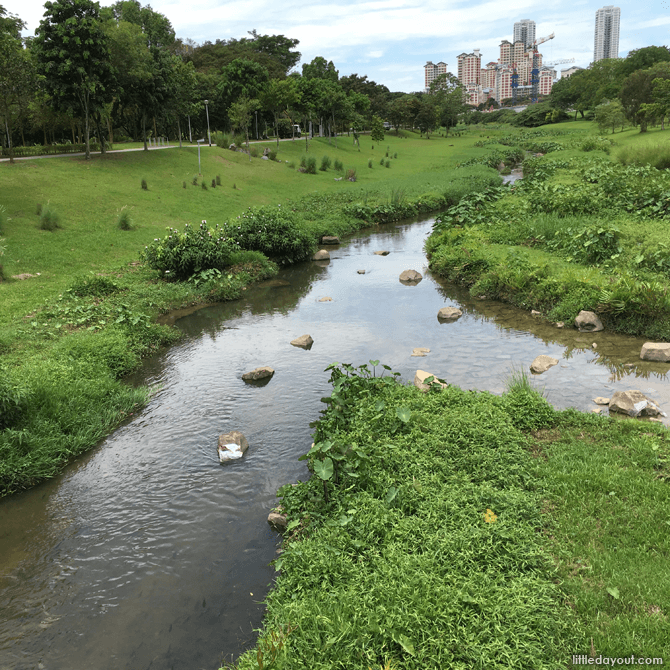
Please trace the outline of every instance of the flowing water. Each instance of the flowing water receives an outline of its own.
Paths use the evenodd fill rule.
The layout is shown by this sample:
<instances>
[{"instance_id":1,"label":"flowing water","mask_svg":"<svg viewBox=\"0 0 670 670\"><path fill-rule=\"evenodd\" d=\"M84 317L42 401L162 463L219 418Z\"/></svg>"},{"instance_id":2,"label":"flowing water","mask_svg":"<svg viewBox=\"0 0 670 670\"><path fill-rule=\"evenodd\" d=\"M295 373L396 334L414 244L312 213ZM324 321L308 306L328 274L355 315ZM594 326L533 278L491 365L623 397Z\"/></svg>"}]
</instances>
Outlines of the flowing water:
<instances>
[{"instance_id":1,"label":"flowing water","mask_svg":"<svg viewBox=\"0 0 670 670\"><path fill-rule=\"evenodd\" d=\"M550 354L561 361L537 380L554 406L593 409L592 398L635 387L659 401L666 412L670 404L669 366L639 361L642 339L606 333L580 334L573 329L561 330L522 311L493 301L472 299L467 292L429 277L422 248L432 221L422 221L362 232L331 251L331 262L307 262L282 271L278 278L246 291L242 300L201 309L171 320L188 336L183 343L152 359L129 382L151 384L157 392L144 410L57 478L23 494L0 501L0 670L100 670L143 669L211 670L252 644L263 614L262 601L272 581L277 538L265 522L279 486L307 476L304 464L296 460L311 444L309 423L320 416L320 398L331 393L324 367L334 361L360 364L378 358L411 381L418 367L463 387L501 393L512 367L526 368L538 354ZM215 450L219 433L241 429L251 445L243 459L221 466ZM263 364L275 368L275 376L263 386L242 382L241 374ZM438 323L437 310L446 305L461 306L464 315L454 323ZM405 269L418 269L425 277L416 287L400 284L397 276ZM316 340L310 351L292 347L289 341L307 332ZM410 358L413 347L431 348L426 358ZM391 252L387 257L373 255L384 248Z\"/></svg>"}]
</instances>

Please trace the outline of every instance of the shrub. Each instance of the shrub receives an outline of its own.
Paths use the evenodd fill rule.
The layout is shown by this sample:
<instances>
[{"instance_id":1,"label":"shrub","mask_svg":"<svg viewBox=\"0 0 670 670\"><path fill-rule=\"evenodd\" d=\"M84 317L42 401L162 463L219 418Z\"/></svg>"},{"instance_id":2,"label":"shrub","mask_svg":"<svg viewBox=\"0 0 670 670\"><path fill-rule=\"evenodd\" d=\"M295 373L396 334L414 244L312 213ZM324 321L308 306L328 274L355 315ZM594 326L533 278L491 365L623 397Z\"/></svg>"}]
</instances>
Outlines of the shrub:
<instances>
[{"instance_id":1,"label":"shrub","mask_svg":"<svg viewBox=\"0 0 670 670\"><path fill-rule=\"evenodd\" d=\"M352 168L348 168L346 172L346 178L348 181L355 182L357 179L357 174L356 169Z\"/></svg>"},{"instance_id":2,"label":"shrub","mask_svg":"<svg viewBox=\"0 0 670 670\"><path fill-rule=\"evenodd\" d=\"M309 174L316 174L317 170L316 165L316 158L312 156L311 156L307 158L305 169L305 172Z\"/></svg>"},{"instance_id":3,"label":"shrub","mask_svg":"<svg viewBox=\"0 0 670 670\"><path fill-rule=\"evenodd\" d=\"M306 169L307 163L307 157L303 155L300 160L300 167L304 169Z\"/></svg>"},{"instance_id":4,"label":"shrub","mask_svg":"<svg viewBox=\"0 0 670 670\"><path fill-rule=\"evenodd\" d=\"M211 230L204 221L197 227L186 224L183 233L176 229L168 228L168 234L162 238L156 238L151 244L146 246L141 256L151 268L158 271L167 279L183 280L200 271L212 268L222 269L228 265L232 252L240 249L238 243L228 235L226 230L217 226Z\"/></svg>"},{"instance_id":5,"label":"shrub","mask_svg":"<svg viewBox=\"0 0 670 670\"><path fill-rule=\"evenodd\" d=\"M385 160L386 159L382 158L380 160L380 165L383 166L384 166L385 162Z\"/></svg>"},{"instance_id":6,"label":"shrub","mask_svg":"<svg viewBox=\"0 0 670 670\"><path fill-rule=\"evenodd\" d=\"M287 163L287 167L290 169L295 169L296 166L294 161L291 161Z\"/></svg>"},{"instance_id":7,"label":"shrub","mask_svg":"<svg viewBox=\"0 0 670 670\"><path fill-rule=\"evenodd\" d=\"M385 166L386 168L390 168L391 165L390 160L386 160L385 162Z\"/></svg>"},{"instance_id":8,"label":"shrub","mask_svg":"<svg viewBox=\"0 0 670 670\"><path fill-rule=\"evenodd\" d=\"M148 190L148 185L146 179L143 178L141 181L141 186L142 190Z\"/></svg>"},{"instance_id":9,"label":"shrub","mask_svg":"<svg viewBox=\"0 0 670 670\"><path fill-rule=\"evenodd\" d=\"M204 179L202 180L201 186L202 190L208 190L207 184L206 183Z\"/></svg>"},{"instance_id":10,"label":"shrub","mask_svg":"<svg viewBox=\"0 0 670 670\"><path fill-rule=\"evenodd\" d=\"M397 152L395 152L393 156L394 159L397 159Z\"/></svg>"},{"instance_id":11,"label":"shrub","mask_svg":"<svg viewBox=\"0 0 670 670\"><path fill-rule=\"evenodd\" d=\"M198 176L194 176L192 180L192 185L197 186L198 184Z\"/></svg>"},{"instance_id":12,"label":"shrub","mask_svg":"<svg viewBox=\"0 0 670 670\"><path fill-rule=\"evenodd\" d=\"M245 136L241 134L239 134L234 136L233 141L236 147L240 148L244 146L245 144Z\"/></svg>"},{"instance_id":13,"label":"shrub","mask_svg":"<svg viewBox=\"0 0 670 670\"><path fill-rule=\"evenodd\" d=\"M40 216L40 228L43 230L53 231L60 227L60 215L48 206L44 207Z\"/></svg>"},{"instance_id":14,"label":"shrub","mask_svg":"<svg viewBox=\"0 0 670 670\"><path fill-rule=\"evenodd\" d=\"M333 166L335 171L343 171L343 164L339 159L335 159Z\"/></svg>"},{"instance_id":15,"label":"shrub","mask_svg":"<svg viewBox=\"0 0 670 670\"><path fill-rule=\"evenodd\" d=\"M259 148L256 146L251 146L249 150L249 152L250 156L254 158L258 158L260 154Z\"/></svg>"},{"instance_id":16,"label":"shrub","mask_svg":"<svg viewBox=\"0 0 670 670\"><path fill-rule=\"evenodd\" d=\"M310 233L301 226L296 215L292 211L283 209L280 205L249 209L242 215L225 225L225 229L236 241L242 249L259 251L283 264L290 263L305 259L311 254L314 247L314 240Z\"/></svg>"},{"instance_id":17,"label":"shrub","mask_svg":"<svg viewBox=\"0 0 670 670\"><path fill-rule=\"evenodd\" d=\"M215 188L217 183L216 180L217 179L212 179L211 186L213 188Z\"/></svg>"},{"instance_id":18,"label":"shrub","mask_svg":"<svg viewBox=\"0 0 670 670\"><path fill-rule=\"evenodd\" d=\"M235 191L236 189L236 185L234 182L232 187Z\"/></svg>"},{"instance_id":19,"label":"shrub","mask_svg":"<svg viewBox=\"0 0 670 670\"><path fill-rule=\"evenodd\" d=\"M331 166L331 160L329 156L325 155L324 155L321 160L321 164L319 168L320 171L327 171Z\"/></svg>"},{"instance_id":20,"label":"shrub","mask_svg":"<svg viewBox=\"0 0 670 670\"><path fill-rule=\"evenodd\" d=\"M43 206L40 202L36 206L36 215L39 216L40 216L42 212Z\"/></svg>"},{"instance_id":21,"label":"shrub","mask_svg":"<svg viewBox=\"0 0 670 670\"><path fill-rule=\"evenodd\" d=\"M183 188L186 189L187 187L186 181L183 181Z\"/></svg>"},{"instance_id":22,"label":"shrub","mask_svg":"<svg viewBox=\"0 0 670 670\"><path fill-rule=\"evenodd\" d=\"M373 164L372 159L369 159L368 162L368 167L371 168L373 167Z\"/></svg>"},{"instance_id":23,"label":"shrub","mask_svg":"<svg viewBox=\"0 0 670 670\"><path fill-rule=\"evenodd\" d=\"M221 179L220 175L217 175L216 178L216 185L220 186L221 184Z\"/></svg>"},{"instance_id":24,"label":"shrub","mask_svg":"<svg viewBox=\"0 0 670 670\"><path fill-rule=\"evenodd\" d=\"M233 141L232 136L228 133L221 133L217 132L215 135L215 141L217 146L221 148L228 149Z\"/></svg>"},{"instance_id":25,"label":"shrub","mask_svg":"<svg viewBox=\"0 0 670 670\"><path fill-rule=\"evenodd\" d=\"M130 230L132 226L132 221L130 217L129 211L123 207L120 212L117 221L117 227L122 230ZM184 185L185 188L185 182Z\"/></svg>"},{"instance_id":26,"label":"shrub","mask_svg":"<svg viewBox=\"0 0 670 670\"><path fill-rule=\"evenodd\" d=\"M268 154L268 156L269 160L274 161L278 160L277 159L277 150L275 149L271 149Z\"/></svg>"}]
</instances>

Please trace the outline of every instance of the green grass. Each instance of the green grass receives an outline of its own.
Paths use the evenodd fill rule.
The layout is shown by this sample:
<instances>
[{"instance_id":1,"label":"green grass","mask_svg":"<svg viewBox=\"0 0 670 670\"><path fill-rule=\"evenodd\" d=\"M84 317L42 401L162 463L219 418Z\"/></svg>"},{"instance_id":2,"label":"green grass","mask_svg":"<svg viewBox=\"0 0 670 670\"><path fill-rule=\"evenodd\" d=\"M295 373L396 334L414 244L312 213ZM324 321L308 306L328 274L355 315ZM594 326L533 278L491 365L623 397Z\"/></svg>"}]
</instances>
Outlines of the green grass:
<instances>
[{"instance_id":1,"label":"green grass","mask_svg":"<svg viewBox=\"0 0 670 670\"><path fill-rule=\"evenodd\" d=\"M452 387L423 395L415 388L376 379L360 380L352 367L344 384L336 374L330 404L314 433L318 449L332 455L340 475L327 478L328 501L319 475L278 492L289 526L276 567L281 571L267 602L267 613L257 648L239 658L238 670L321 668L420 670L450 668L566 668L573 653L613 656L667 656L667 616L670 606L668 509L669 443L666 429L657 425L585 415L575 411L555 412L519 372L502 397ZM323 457L312 450L314 472Z\"/></svg>"}]
</instances>

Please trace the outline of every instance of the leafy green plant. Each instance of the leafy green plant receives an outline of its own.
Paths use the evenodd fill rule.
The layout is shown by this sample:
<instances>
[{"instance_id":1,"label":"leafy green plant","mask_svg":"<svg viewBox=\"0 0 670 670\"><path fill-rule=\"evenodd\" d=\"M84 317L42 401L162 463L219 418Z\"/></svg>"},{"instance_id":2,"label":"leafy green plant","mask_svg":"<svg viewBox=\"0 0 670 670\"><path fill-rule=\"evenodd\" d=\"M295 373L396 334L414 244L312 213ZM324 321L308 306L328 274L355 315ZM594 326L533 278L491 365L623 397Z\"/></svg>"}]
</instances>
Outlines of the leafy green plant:
<instances>
[{"instance_id":1,"label":"leafy green plant","mask_svg":"<svg viewBox=\"0 0 670 670\"><path fill-rule=\"evenodd\" d=\"M340 159L335 159L333 164L334 170L339 171L337 172L342 172L344 168L343 165L342 161L338 160Z\"/></svg>"},{"instance_id":2,"label":"leafy green plant","mask_svg":"<svg viewBox=\"0 0 670 670\"><path fill-rule=\"evenodd\" d=\"M206 183L204 179L203 180L201 184L201 189L205 191L208 190L207 184Z\"/></svg>"},{"instance_id":3,"label":"leafy green plant","mask_svg":"<svg viewBox=\"0 0 670 670\"><path fill-rule=\"evenodd\" d=\"M198 184L198 177L197 175L193 177L192 182L191 182L193 186L197 186Z\"/></svg>"},{"instance_id":4,"label":"leafy green plant","mask_svg":"<svg viewBox=\"0 0 670 670\"><path fill-rule=\"evenodd\" d=\"M6 369L0 368L0 429L6 429L16 424L24 410L28 397L28 393L25 387L18 385L12 381L12 377Z\"/></svg>"},{"instance_id":5,"label":"leafy green plant","mask_svg":"<svg viewBox=\"0 0 670 670\"><path fill-rule=\"evenodd\" d=\"M39 226L42 230L53 231L61 227L60 222L60 215L48 205L44 207L40 216L40 224Z\"/></svg>"},{"instance_id":6,"label":"leafy green plant","mask_svg":"<svg viewBox=\"0 0 670 670\"><path fill-rule=\"evenodd\" d=\"M386 168L390 168L391 165L390 160L386 160L385 162L385 166Z\"/></svg>"},{"instance_id":7,"label":"leafy green plant","mask_svg":"<svg viewBox=\"0 0 670 670\"><path fill-rule=\"evenodd\" d=\"M183 188L185 189L187 188L187 184L186 181L183 181Z\"/></svg>"},{"instance_id":8,"label":"leafy green plant","mask_svg":"<svg viewBox=\"0 0 670 670\"><path fill-rule=\"evenodd\" d=\"M216 180L217 179L212 179L211 186L212 188L216 188L217 183Z\"/></svg>"},{"instance_id":9,"label":"leafy green plant","mask_svg":"<svg viewBox=\"0 0 670 670\"><path fill-rule=\"evenodd\" d=\"M221 185L221 179L220 175L217 175L216 178L216 185L219 186Z\"/></svg>"},{"instance_id":10,"label":"leafy green plant","mask_svg":"<svg viewBox=\"0 0 670 670\"><path fill-rule=\"evenodd\" d=\"M329 156L325 155L321 158L321 163L319 169L321 171L327 171L331 166L331 160Z\"/></svg>"},{"instance_id":11,"label":"leafy green plant","mask_svg":"<svg viewBox=\"0 0 670 670\"><path fill-rule=\"evenodd\" d=\"M249 152L250 156L254 158L258 158L260 156L260 152L257 146L251 146Z\"/></svg>"},{"instance_id":12,"label":"leafy green plant","mask_svg":"<svg viewBox=\"0 0 670 670\"><path fill-rule=\"evenodd\" d=\"M346 179L351 182L355 182L357 179L357 172L355 168L348 168L346 172Z\"/></svg>"},{"instance_id":13,"label":"leafy green plant","mask_svg":"<svg viewBox=\"0 0 670 670\"><path fill-rule=\"evenodd\" d=\"M112 294L118 292L120 288L117 282L107 277L95 274L91 272L86 275L76 276L66 291L72 295L82 297L92 297L101 298Z\"/></svg>"},{"instance_id":14,"label":"leafy green plant","mask_svg":"<svg viewBox=\"0 0 670 670\"><path fill-rule=\"evenodd\" d=\"M372 159L369 159L368 162L368 167L371 168L373 167L373 164Z\"/></svg>"},{"instance_id":15,"label":"leafy green plant","mask_svg":"<svg viewBox=\"0 0 670 670\"><path fill-rule=\"evenodd\" d=\"M142 190L148 190L148 186L147 181L144 177L141 181L141 186Z\"/></svg>"},{"instance_id":16,"label":"leafy green plant","mask_svg":"<svg viewBox=\"0 0 670 670\"><path fill-rule=\"evenodd\" d=\"M316 158L312 156L308 156L306 160L305 171L308 174L316 174L317 168Z\"/></svg>"},{"instance_id":17,"label":"leafy green plant","mask_svg":"<svg viewBox=\"0 0 670 670\"><path fill-rule=\"evenodd\" d=\"M385 162L385 159L382 157L380 160L380 165L383 166L384 166Z\"/></svg>"},{"instance_id":18,"label":"leafy green plant","mask_svg":"<svg viewBox=\"0 0 670 670\"><path fill-rule=\"evenodd\" d=\"M38 203L36 206L36 215L39 216L41 215L43 207L42 203Z\"/></svg>"}]
</instances>

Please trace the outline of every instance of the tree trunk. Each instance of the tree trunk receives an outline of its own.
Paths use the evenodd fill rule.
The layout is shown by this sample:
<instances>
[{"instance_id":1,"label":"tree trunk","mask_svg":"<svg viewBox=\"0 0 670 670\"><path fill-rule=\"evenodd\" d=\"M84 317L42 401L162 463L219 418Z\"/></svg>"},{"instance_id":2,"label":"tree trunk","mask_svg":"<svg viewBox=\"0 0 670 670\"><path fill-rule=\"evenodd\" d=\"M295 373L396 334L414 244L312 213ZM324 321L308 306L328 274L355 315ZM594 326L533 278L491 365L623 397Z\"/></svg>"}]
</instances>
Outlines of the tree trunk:
<instances>
[{"instance_id":1,"label":"tree trunk","mask_svg":"<svg viewBox=\"0 0 670 670\"><path fill-rule=\"evenodd\" d=\"M154 131L154 141L158 136L156 124L156 119L154 115L153 119Z\"/></svg>"},{"instance_id":2,"label":"tree trunk","mask_svg":"<svg viewBox=\"0 0 670 670\"><path fill-rule=\"evenodd\" d=\"M99 113L94 116L99 141L100 145L100 151L101 155L105 155L106 151L105 146L105 141L103 137L100 114Z\"/></svg>"},{"instance_id":3,"label":"tree trunk","mask_svg":"<svg viewBox=\"0 0 670 670\"><path fill-rule=\"evenodd\" d=\"M109 140L110 148L114 147L113 146L113 127L111 121L111 115L107 117L107 121Z\"/></svg>"},{"instance_id":4,"label":"tree trunk","mask_svg":"<svg viewBox=\"0 0 670 670\"><path fill-rule=\"evenodd\" d=\"M182 148L182 137L181 132L179 115L177 115L177 124L179 139L179 147Z\"/></svg>"},{"instance_id":5,"label":"tree trunk","mask_svg":"<svg viewBox=\"0 0 670 670\"><path fill-rule=\"evenodd\" d=\"M5 120L7 133L8 143L8 150L9 154L10 164L14 164L14 158L13 147L11 137L11 127L8 121L9 113Z\"/></svg>"},{"instance_id":6,"label":"tree trunk","mask_svg":"<svg viewBox=\"0 0 670 670\"><path fill-rule=\"evenodd\" d=\"M144 151L148 151L147 139L146 126L146 113L143 109L142 116L142 129L143 135Z\"/></svg>"},{"instance_id":7,"label":"tree trunk","mask_svg":"<svg viewBox=\"0 0 670 670\"><path fill-rule=\"evenodd\" d=\"M85 159L90 161L90 121L89 102L87 96L84 101L85 123Z\"/></svg>"}]
</instances>

